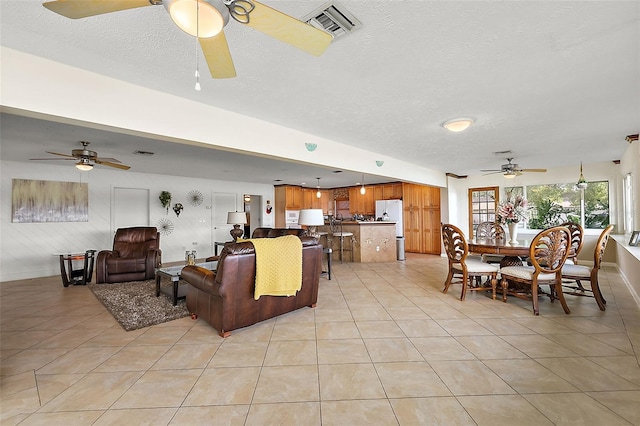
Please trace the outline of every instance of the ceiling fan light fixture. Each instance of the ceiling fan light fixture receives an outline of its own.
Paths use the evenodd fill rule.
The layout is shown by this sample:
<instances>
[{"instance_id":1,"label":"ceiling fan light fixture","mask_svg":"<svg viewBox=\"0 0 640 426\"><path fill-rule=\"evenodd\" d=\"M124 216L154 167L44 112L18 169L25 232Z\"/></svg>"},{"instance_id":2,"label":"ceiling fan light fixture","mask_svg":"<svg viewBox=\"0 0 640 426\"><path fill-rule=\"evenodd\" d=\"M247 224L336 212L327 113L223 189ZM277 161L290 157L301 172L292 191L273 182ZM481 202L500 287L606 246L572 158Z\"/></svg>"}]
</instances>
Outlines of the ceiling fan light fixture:
<instances>
[{"instance_id":1,"label":"ceiling fan light fixture","mask_svg":"<svg viewBox=\"0 0 640 426\"><path fill-rule=\"evenodd\" d=\"M80 159L78 163L76 163L75 167L80 170L83 171L89 171L93 169L93 165L86 159Z\"/></svg>"},{"instance_id":2,"label":"ceiling fan light fixture","mask_svg":"<svg viewBox=\"0 0 640 426\"><path fill-rule=\"evenodd\" d=\"M516 177L517 175L517 173L513 171L508 171L504 173L504 177L508 179L512 179Z\"/></svg>"},{"instance_id":3,"label":"ceiling fan light fixture","mask_svg":"<svg viewBox=\"0 0 640 426\"><path fill-rule=\"evenodd\" d=\"M474 120L470 118L457 118L445 122L441 125L446 129L453 132L461 132L467 129L473 124Z\"/></svg>"},{"instance_id":4,"label":"ceiling fan light fixture","mask_svg":"<svg viewBox=\"0 0 640 426\"><path fill-rule=\"evenodd\" d=\"M220 0L165 0L163 3L171 18L177 26L189 35L200 38L210 38L220 33L229 20L229 13L227 8Z\"/></svg>"}]
</instances>

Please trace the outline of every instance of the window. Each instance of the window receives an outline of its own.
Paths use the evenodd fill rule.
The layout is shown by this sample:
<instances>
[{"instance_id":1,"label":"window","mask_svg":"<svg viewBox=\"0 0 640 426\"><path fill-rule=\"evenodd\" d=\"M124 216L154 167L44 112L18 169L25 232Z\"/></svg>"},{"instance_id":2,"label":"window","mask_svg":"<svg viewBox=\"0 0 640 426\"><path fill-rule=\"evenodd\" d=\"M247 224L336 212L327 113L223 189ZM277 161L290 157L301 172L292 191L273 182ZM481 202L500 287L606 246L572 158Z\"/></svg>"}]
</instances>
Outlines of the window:
<instances>
[{"instance_id":1,"label":"window","mask_svg":"<svg viewBox=\"0 0 640 426\"><path fill-rule=\"evenodd\" d=\"M495 221L496 208L499 200L499 187L488 187L484 188L469 188L469 224L470 234L469 238L473 238L478 225L483 222L490 221Z\"/></svg>"},{"instance_id":2,"label":"window","mask_svg":"<svg viewBox=\"0 0 640 426\"><path fill-rule=\"evenodd\" d=\"M624 232L629 233L634 230L633 207L633 200L632 193L633 195L632 174L627 174L623 180L623 196L624 218Z\"/></svg>"},{"instance_id":3,"label":"window","mask_svg":"<svg viewBox=\"0 0 640 426\"><path fill-rule=\"evenodd\" d=\"M605 181L589 182L585 190L578 190L573 183L557 184L532 185L524 188L524 195L529 202L531 215L526 227L530 229L543 229L569 221L579 223L586 229L604 229L609 223L609 183Z\"/></svg>"}]
</instances>

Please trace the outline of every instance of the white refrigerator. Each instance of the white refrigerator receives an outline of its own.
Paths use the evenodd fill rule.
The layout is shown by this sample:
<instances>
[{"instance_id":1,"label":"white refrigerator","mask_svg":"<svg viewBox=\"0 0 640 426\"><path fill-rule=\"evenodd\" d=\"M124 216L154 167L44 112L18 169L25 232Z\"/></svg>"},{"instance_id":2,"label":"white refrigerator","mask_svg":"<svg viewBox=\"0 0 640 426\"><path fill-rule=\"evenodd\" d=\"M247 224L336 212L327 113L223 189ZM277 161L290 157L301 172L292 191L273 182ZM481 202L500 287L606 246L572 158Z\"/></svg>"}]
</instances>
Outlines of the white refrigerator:
<instances>
[{"instance_id":1,"label":"white refrigerator","mask_svg":"<svg viewBox=\"0 0 640 426\"><path fill-rule=\"evenodd\" d=\"M403 237L403 209L401 200L376 200L376 213L375 215L376 219L381 218L385 218L385 212L389 218L389 221L396 222L396 237Z\"/></svg>"}]
</instances>

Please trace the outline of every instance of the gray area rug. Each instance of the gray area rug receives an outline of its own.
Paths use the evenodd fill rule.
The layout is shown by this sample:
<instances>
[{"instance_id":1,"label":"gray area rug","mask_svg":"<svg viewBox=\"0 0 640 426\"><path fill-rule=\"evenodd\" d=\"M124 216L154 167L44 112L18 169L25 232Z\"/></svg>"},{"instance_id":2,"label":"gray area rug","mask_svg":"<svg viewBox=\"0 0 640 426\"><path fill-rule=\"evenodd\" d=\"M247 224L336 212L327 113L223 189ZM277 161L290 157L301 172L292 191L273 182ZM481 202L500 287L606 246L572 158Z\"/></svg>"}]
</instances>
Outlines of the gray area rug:
<instances>
[{"instance_id":1,"label":"gray area rug","mask_svg":"<svg viewBox=\"0 0 640 426\"><path fill-rule=\"evenodd\" d=\"M126 331L134 330L189 316L185 299L179 299L177 305L173 306L170 300L165 294L161 293L159 297L155 297L155 280L148 280L113 284L105 283L97 284L93 283L88 286L94 294Z\"/></svg>"}]
</instances>

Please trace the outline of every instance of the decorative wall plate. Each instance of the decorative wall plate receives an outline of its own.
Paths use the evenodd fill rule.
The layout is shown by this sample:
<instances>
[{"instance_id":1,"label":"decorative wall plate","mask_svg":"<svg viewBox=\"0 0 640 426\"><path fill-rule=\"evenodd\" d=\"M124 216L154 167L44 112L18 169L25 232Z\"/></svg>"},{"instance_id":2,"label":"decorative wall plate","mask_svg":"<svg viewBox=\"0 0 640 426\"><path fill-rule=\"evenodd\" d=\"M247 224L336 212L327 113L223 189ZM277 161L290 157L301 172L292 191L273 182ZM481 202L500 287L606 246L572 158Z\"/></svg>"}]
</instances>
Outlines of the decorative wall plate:
<instances>
[{"instance_id":1,"label":"decorative wall plate","mask_svg":"<svg viewBox=\"0 0 640 426\"><path fill-rule=\"evenodd\" d=\"M174 225L171 221L171 220L165 218L161 218L157 223L156 228L157 226L158 232L162 235L168 235L172 233L174 229Z\"/></svg>"},{"instance_id":2,"label":"decorative wall plate","mask_svg":"<svg viewBox=\"0 0 640 426\"><path fill-rule=\"evenodd\" d=\"M200 191L196 190L191 190L187 195L187 201L190 205L195 206L199 206L203 201L203 195Z\"/></svg>"}]
</instances>

